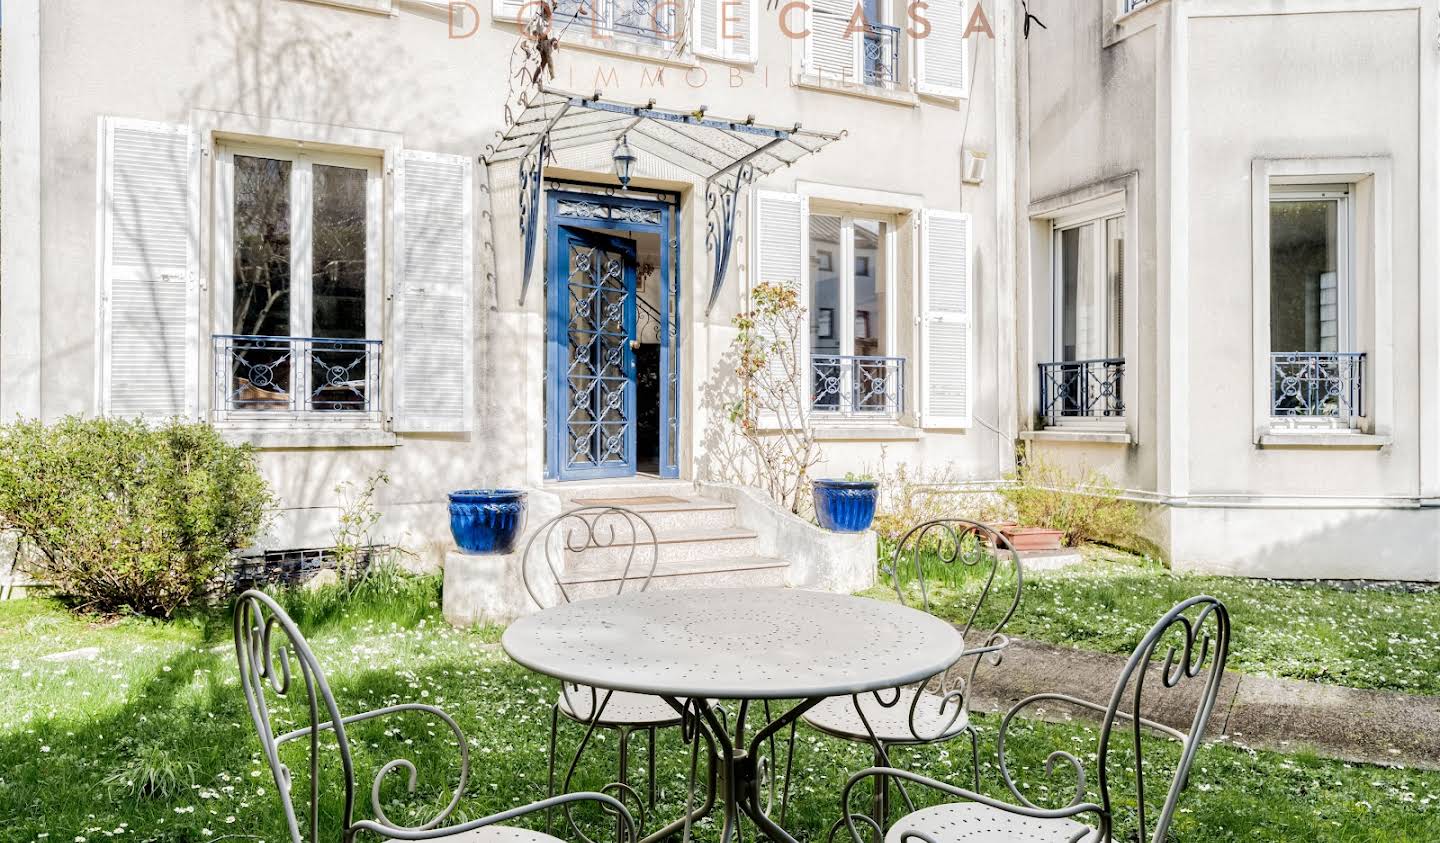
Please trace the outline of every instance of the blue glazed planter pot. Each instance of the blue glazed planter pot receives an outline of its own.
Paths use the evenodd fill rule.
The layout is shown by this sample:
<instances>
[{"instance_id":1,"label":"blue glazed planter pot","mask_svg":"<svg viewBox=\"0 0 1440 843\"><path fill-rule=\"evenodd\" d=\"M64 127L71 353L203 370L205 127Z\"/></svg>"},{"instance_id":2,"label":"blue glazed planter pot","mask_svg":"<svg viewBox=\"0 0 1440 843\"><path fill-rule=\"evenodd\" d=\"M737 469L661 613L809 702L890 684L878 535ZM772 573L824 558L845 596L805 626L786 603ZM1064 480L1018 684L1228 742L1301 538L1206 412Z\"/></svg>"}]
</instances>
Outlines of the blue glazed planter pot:
<instances>
[{"instance_id":1,"label":"blue glazed planter pot","mask_svg":"<svg viewBox=\"0 0 1440 843\"><path fill-rule=\"evenodd\" d=\"M859 533L869 529L874 517L878 495L877 483L870 481L816 480L813 485L813 498L818 522L821 527L831 531L845 533Z\"/></svg>"},{"instance_id":2,"label":"blue glazed planter pot","mask_svg":"<svg viewBox=\"0 0 1440 843\"><path fill-rule=\"evenodd\" d=\"M454 541L464 551L474 554L503 554L512 552L524 526L527 508L527 495L523 491L500 489L460 490L449 494L450 527Z\"/></svg>"}]
</instances>

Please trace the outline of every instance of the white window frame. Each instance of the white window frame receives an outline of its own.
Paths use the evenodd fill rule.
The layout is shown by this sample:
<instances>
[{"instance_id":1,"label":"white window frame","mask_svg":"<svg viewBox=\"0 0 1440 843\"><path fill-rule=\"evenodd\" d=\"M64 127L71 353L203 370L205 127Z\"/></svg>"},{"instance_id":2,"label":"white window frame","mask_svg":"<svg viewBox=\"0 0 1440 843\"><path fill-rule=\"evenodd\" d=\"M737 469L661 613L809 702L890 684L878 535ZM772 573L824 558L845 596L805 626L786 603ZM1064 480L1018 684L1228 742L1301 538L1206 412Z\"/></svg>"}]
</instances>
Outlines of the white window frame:
<instances>
[{"instance_id":1,"label":"white window frame","mask_svg":"<svg viewBox=\"0 0 1440 843\"><path fill-rule=\"evenodd\" d=\"M214 226L212 320L213 334L234 334L234 159L237 155L291 161L291 211L290 337L312 337L313 299L312 271L313 167L317 163L367 171L367 202L365 339L380 340L386 335L383 319L385 249L384 170L381 157L339 153L278 141L267 143L226 139L216 143ZM341 414L312 412L226 411L211 406L210 417L220 423L248 426L263 425L308 426L377 428L380 422L348 418ZM201 360L205 366L213 366L213 342L207 341ZM386 401L386 366L383 362L377 374L382 383L379 400ZM212 383L212 391L221 387Z\"/></svg>"},{"instance_id":2,"label":"white window frame","mask_svg":"<svg viewBox=\"0 0 1440 843\"><path fill-rule=\"evenodd\" d=\"M1356 352L1355 309L1355 267L1353 257L1355 226L1351 187L1347 184L1323 185L1298 184L1281 182L1271 186L1269 205L1280 202L1329 201L1337 202L1337 301L1338 332L1336 352ZM1265 280L1268 289L1271 277L1267 276ZM1266 249L1271 247L1267 238Z\"/></svg>"},{"instance_id":3,"label":"white window frame","mask_svg":"<svg viewBox=\"0 0 1440 843\"><path fill-rule=\"evenodd\" d=\"M841 357L866 356L900 357L905 359L905 379L907 388L913 356L897 353L897 293L896 282L898 267L897 250L900 225L898 215L881 210L811 203L808 213L807 226L810 230L810 219L818 215L840 218L840 252L835 259L841 266L839 277L839 298L835 316ZM854 223L858 219L885 224L883 262L885 302L883 347L874 355L855 355L855 276ZM815 410L812 419L842 419L854 421L856 414L843 411ZM842 392L848 395L850 370L842 367ZM881 413L867 413L858 415L893 421L897 414ZM804 303L808 309L812 307L816 280L812 277L807 281L812 301ZM812 238L807 244L806 272L809 272L810 252L815 245ZM813 376L811 360L806 360L807 384ZM811 341L809 355L812 359L817 353ZM908 387L905 391L908 406L910 392ZM807 335L811 328L807 318Z\"/></svg>"},{"instance_id":4,"label":"white window frame","mask_svg":"<svg viewBox=\"0 0 1440 843\"><path fill-rule=\"evenodd\" d=\"M1063 257L1062 236L1064 232L1077 229L1087 225L1095 225L1095 241L1092 259L1095 278L1108 279L1108 257L1105 238L1107 224L1118 220L1124 232L1126 213L1122 206L1119 210L1108 211L1096 216L1087 215L1082 218L1067 217L1052 224L1051 267L1052 290L1051 295L1052 307L1050 341L1050 360L1044 362L1062 362L1063 346L1062 329L1065 303L1063 297ZM1099 321L1107 334L1114 322L1107 297L1102 295L1099 305L1104 317ZM1125 334L1122 324L1122 341L1120 357L1124 357L1123 341ZM1122 284L1125 277L1122 265Z\"/></svg>"},{"instance_id":5,"label":"white window frame","mask_svg":"<svg viewBox=\"0 0 1440 843\"><path fill-rule=\"evenodd\" d=\"M1253 355L1252 396L1253 444L1262 447L1380 447L1390 440L1394 423L1395 360L1393 334L1393 164L1387 156L1281 159L1258 158L1252 162L1252 341ZM1346 261L1351 269L1350 300L1352 331L1348 350L1365 352L1363 414L1350 428L1334 424L1298 425L1289 417L1280 425L1272 415L1269 205L1275 194L1299 189L1300 184L1319 191L1323 186L1345 186L1349 192L1350 230ZM1315 433L1343 433L1327 440Z\"/></svg>"}]
</instances>

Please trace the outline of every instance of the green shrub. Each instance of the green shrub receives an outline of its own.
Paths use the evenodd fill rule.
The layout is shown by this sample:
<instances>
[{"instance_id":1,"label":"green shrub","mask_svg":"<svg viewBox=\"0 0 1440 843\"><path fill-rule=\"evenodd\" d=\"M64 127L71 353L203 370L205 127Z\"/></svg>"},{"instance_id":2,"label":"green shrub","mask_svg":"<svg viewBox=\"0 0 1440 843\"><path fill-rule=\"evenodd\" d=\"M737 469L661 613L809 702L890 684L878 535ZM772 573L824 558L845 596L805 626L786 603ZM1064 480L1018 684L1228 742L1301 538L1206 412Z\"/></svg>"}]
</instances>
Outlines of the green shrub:
<instances>
[{"instance_id":1,"label":"green shrub","mask_svg":"<svg viewBox=\"0 0 1440 843\"><path fill-rule=\"evenodd\" d=\"M1071 547L1093 542L1099 542L1125 548L1133 548L1140 540L1141 516L1135 504L1122 498L1118 487L1104 473L1088 468L1076 475L1032 452L1011 477L1012 483L997 490L1016 522L1023 526L1050 528L1064 532L1063 543Z\"/></svg>"},{"instance_id":2,"label":"green shrub","mask_svg":"<svg viewBox=\"0 0 1440 843\"><path fill-rule=\"evenodd\" d=\"M248 447L228 444L208 425L174 421L157 427L136 421L71 417L51 425L26 420L0 427L0 528L10 529L35 549L35 572L79 609L107 612L128 611L165 617L199 597L228 562L234 550L251 545L273 500Z\"/></svg>"}]
</instances>

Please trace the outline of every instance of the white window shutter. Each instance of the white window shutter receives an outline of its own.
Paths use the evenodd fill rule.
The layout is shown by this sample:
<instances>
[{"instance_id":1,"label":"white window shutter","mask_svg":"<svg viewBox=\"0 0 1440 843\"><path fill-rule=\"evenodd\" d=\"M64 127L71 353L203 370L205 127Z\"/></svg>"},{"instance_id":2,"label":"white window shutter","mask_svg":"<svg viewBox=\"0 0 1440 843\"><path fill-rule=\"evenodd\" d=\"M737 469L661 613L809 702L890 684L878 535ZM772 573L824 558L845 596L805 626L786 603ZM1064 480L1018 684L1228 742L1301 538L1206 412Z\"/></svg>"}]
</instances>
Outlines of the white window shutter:
<instances>
[{"instance_id":1,"label":"white window shutter","mask_svg":"<svg viewBox=\"0 0 1440 843\"><path fill-rule=\"evenodd\" d=\"M467 157L407 151L401 155L395 178L398 265L393 293L391 346L395 401L393 430L399 431L465 432L471 429L474 403L473 362L473 234L472 201L473 162Z\"/></svg>"},{"instance_id":2,"label":"white window shutter","mask_svg":"<svg viewBox=\"0 0 1440 843\"><path fill-rule=\"evenodd\" d=\"M796 289L803 307L809 308L807 244L808 203L806 199L796 194L762 190L755 190L755 259L750 281L752 287L761 283L784 284ZM798 390L801 406L795 409L798 416L787 421L798 424L809 413L810 405L809 327L807 314L805 325L801 327L796 360L771 359L770 376L778 381L786 376L787 367L798 379ZM787 422L775 412L764 412L756 422L763 428L775 428Z\"/></svg>"},{"instance_id":3,"label":"white window shutter","mask_svg":"<svg viewBox=\"0 0 1440 843\"><path fill-rule=\"evenodd\" d=\"M916 89L918 93L950 98L968 97L967 58L967 46L964 35L968 22L966 0L931 0L926 15L932 27L927 37L914 39L916 62Z\"/></svg>"},{"instance_id":4,"label":"white window shutter","mask_svg":"<svg viewBox=\"0 0 1440 843\"><path fill-rule=\"evenodd\" d=\"M101 414L145 418L196 417L198 412L199 335L198 256L198 149L187 126L108 118L100 119L97 238L100 297L98 404Z\"/></svg>"},{"instance_id":5,"label":"white window shutter","mask_svg":"<svg viewBox=\"0 0 1440 843\"><path fill-rule=\"evenodd\" d=\"M921 236L922 275L921 288L921 424L927 428L964 428L970 426L972 413L973 349L971 264L971 220L969 214L927 210L922 215Z\"/></svg>"},{"instance_id":6,"label":"white window shutter","mask_svg":"<svg viewBox=\"0 0 1440 843\"><path fill-rule=\"evenodd\" d=\"M694 35L693 48L699 54L718 58L722 57L719 38L720 24L720 11L723 0L693 0L693 19L692 23Z\"/></svg>"},{"instance_id":7,"label":"white window shutter","mask_svg":"<svg viewBox=\"0 0 1440 843\"><path fill-rule=\"evenodd\" d=\"M698 54L729 61L752 62L757 59L757 41L756 22L759 17L758 0L694 0L692 5L693 15L694 49Z\"/></svg>"},{"instance_id":8,"label":"white window shutter","mask_svg":"<svg viewBox=\"0 0 1440 843\"><path fill-rule=\"evenodd\" d=\"M809 34L805 46L805 72L833 81L858 82L860 36L858 32L846 34L857 7L855 0L811 0L809 11Z\"/></svg>"}]
</instances>

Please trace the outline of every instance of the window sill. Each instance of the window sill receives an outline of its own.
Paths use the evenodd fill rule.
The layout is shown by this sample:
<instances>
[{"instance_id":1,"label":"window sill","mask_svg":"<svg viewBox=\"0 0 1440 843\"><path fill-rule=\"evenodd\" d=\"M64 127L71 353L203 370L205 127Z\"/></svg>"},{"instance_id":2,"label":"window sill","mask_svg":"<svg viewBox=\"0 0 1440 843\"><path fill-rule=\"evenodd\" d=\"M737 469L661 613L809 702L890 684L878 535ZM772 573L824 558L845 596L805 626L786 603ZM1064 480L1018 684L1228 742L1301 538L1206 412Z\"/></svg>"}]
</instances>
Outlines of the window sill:
<instances>
[{"instance_id":1,"label":"window sill","mask_svg":"<svg viewBox=\"0 0 1440 843\"><path fill-rule=\"evenodd\" d=\"M1057 428L1020 431L1019 438L1023 441L1079 443L1093 444L1130 445L1134 444L1133 437L1126 431L1069 430Z\"/></svg>"},{"instance_id":2,"label":"window sill","mask_svg":"<svg viewBox=\"0 0 1440 843\"><path fill-rule=\"evenodd\" d=\"M792 84L798 88L835 93L910 107L919 106L919 96L913 92L888 89L880 86L868 85L842 78L831 78L816 74L799 72L792 74Z\"/></svg>"},{"instance_id":3,"label":"window sill","mask_svg":"<svg viewBox=\"0 0 1440 843\"><path fill-rule=\"evenodd\" d=\"M1330 430L1313 432L1297 431L1272 432L1261 435L1257 443L1260 449L1304 449L1377 450L1393 444L1392 436Z\"/></svg>"},{"instance_id":4,"label":"window sill","mask_svg":"<svg viewBox=\"0 0 1440 843\"><path fill-rule=\"evenodd\" d=\"M1115 17L1111 26L1102 39L1102 48L1111 47L1138 33L1155 26L1160 18L1156 15L1151 15L1151 11L1165 5L1167 0L1150 0L1126 12L1122 12Z\"/></svg>"},{"instance_id":5,"label":"window sill","mask_svg":"<svg viewBox=\"0 0 1440 843\"><path fill-rule=\"evenodd\" d=\"M398 437L392 432L375 429L312 429L306 430L284 429L229 428L216 426L223 439L234 444L248 444L258 450L275 450L317 448L388 448L398 446Z\"/></svg>"},{"instance_id":6,"label":"window sill","mask_svg":"<svg viewBox=\"0 0 1440 843\"><path fill-rule=\"evenodd\" d=\"M816 421L813 426L814 434L817 441L917 441L924 435L919 429L892 423L867 425L830 421Z\"/></svg>"}]
</instances>

